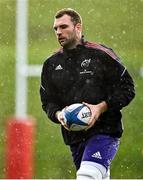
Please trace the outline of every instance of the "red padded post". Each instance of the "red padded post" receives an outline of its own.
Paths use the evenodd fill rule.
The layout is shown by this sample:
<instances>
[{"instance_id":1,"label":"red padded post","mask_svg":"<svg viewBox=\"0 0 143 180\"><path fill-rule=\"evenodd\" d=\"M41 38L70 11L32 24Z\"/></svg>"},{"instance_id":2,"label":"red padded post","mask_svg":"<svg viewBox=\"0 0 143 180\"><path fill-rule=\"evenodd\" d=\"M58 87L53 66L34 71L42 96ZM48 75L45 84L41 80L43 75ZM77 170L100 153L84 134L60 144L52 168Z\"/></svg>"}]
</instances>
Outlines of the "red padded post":
<instances>
[{"instance_id":1,"label":"red padded post","mask_svg":"<svg viewBox=\"0 0 143 180\"><path fill-rule=\"evenodd\" d=\"M6 151L6 178L9 179L32 179L34 174L34 145L35 125L35 120L31 119L33 118L26 119L22 118L10 118L12 119L8 120L6 136L7 136Z\"/></svg>"}]
</instances>

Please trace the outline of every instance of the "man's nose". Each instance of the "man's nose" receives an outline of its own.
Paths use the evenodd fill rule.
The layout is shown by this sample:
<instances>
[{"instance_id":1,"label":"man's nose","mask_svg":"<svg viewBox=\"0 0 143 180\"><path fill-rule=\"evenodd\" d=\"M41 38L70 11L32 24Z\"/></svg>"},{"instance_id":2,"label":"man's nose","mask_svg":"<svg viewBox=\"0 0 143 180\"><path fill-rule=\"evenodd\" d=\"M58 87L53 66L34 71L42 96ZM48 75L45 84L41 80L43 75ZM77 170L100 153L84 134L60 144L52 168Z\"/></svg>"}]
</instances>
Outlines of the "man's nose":
<instances>
[{"instance_id":1,"label":"man's nose","mask_svg":"<svg viewBox=\"0 0 143 180\"><path fill-rule=\"evenodd\" d=\"M62 33L62 32L60 28L57 28L57 32L56 30L57 35L63 34Z\"/></svg>"}]
</instances>

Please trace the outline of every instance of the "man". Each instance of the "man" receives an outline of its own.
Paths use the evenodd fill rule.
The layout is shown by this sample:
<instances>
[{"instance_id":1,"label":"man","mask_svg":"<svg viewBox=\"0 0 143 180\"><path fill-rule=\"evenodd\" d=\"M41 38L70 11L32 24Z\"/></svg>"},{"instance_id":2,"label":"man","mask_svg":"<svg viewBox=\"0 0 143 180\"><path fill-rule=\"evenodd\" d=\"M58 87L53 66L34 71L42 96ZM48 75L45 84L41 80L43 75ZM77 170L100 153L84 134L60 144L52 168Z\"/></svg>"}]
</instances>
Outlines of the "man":
<instances>
[{"instance_id":1,"label":"man","mask_svg":"<svg viewBox=\"0 0 143 180\"><path fill-rule=\"evenodd\" d=\"M128 105L135 95L133 81L127 70L121 63L116 54L110 49L100 44L84 41L82 34L82 20L80 15L72 9L68 8L58 11L56 15L55 14L54 28L56 36L62 48L57 52L47 59L44 63L41 78L41 86L40 91L43 110L47 113L48 116L53 122L61 124L62 133L65 144L69 145L72 153L73 158L77 171L77 180L102 179L109 179L109 175L110 165L118 149L120 138L123 132L121 118L121 114L120 110L125 106ZM92 115L90 119L89 126L86 130L77 132L69 131L64 121L62 113L62 109L74 103L85 103L91 110Z\"/></svg>"}]
</instances>

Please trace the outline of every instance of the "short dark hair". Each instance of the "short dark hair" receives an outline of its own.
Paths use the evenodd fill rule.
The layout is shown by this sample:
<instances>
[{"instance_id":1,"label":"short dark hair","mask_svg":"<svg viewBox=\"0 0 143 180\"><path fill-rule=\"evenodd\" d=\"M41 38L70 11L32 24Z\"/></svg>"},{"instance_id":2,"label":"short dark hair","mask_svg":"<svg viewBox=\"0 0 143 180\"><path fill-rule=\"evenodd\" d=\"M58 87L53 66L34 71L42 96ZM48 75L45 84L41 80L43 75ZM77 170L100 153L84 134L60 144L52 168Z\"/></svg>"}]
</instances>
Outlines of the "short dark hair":
<instances>
[{"instance_id":1,"label":"short dark hair","mask_svg":"<svg viewBox=\"0 0 143 180\"><path fill-rule=\"evenodd\" d=\"M60 10L56 13L55 17L56 19L61 17L66 14L67 15L71 17L71 20L74 24L75 25L79 23L82 24L82 19L79 13L76 11L70 8L65 8Z\"/></svg>"}]
</instances>

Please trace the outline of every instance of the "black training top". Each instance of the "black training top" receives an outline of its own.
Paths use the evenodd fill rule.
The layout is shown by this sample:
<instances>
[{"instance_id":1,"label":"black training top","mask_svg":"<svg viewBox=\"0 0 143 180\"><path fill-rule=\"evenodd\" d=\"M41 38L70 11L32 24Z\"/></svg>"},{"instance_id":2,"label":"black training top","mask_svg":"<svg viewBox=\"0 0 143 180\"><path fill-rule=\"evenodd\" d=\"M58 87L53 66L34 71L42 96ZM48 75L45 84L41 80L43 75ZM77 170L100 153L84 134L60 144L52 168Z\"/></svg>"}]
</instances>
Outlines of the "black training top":
<instances>
[{"instance_id":1,"label":"black training top","mask_svg":"<svg viewBox=\"0 0 143 180\"><path fill-rule=\"evenodd\" d=\"M64 140L66 144L71 144L79 142L86 139L95 134L106 134L115 137L121 137L123 131L121 119L121 114L120 110L125 106L128 105L133 98L135 94L133 81L131 77L126 69L121 63L119 59L115 53L110 49L102 45L95 43L87 42L83 42L82 44L71 50L61 49L49 58L44 62L41 77L41 83L40 92L43 110L48 114L49 119L56 123L59 123L55 116L56 111L61 110L66 106L76 103L86 102L92 104L96 104L102 101L106 101L108 106L108 110L100 116L93 127L86 131L72 132L74 131L67 131L62 125L62 132Z\"/></svg>"}]
</instances>

